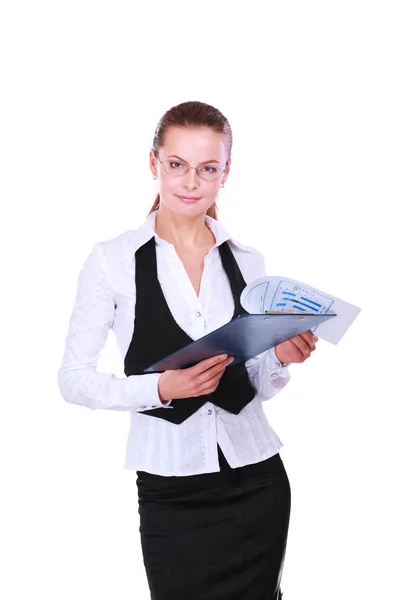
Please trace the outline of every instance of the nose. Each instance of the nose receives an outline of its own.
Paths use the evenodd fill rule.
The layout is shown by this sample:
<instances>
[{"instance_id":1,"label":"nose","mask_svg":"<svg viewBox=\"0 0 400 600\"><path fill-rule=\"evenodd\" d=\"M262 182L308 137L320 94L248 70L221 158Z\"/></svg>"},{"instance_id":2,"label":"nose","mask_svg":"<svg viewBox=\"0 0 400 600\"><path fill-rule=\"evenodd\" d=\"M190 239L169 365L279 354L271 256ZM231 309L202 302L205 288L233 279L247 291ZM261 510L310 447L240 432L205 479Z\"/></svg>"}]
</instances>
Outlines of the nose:
<instances>
[{"instance_id":1,"label":"nose","mask_svg":"<svg viewBox=\"0 0 400 600\"><path fill-rule=\"evenodd\" d=\"M185 187L191 190L192 190L198 187L199 181L199 177L197 173L196 168L192 167L191 167L185 175L184 174L185 179L184 183Z\"/></svg>"}]
</instances>

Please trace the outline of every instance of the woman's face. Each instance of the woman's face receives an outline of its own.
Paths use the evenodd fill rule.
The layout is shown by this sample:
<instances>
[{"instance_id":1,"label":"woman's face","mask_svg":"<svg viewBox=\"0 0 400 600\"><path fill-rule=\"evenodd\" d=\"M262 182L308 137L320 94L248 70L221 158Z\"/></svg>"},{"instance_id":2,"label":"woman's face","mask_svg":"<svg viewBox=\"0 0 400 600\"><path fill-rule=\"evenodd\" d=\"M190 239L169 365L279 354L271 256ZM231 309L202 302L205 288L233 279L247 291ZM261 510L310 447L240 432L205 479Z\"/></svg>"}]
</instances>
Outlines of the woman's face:
<instances>
[{"instance_id":1,"label":"woman's face","mask_svg":"<svg viewBox=\"0 0 400 600\"><path fill-rule=\"evenodd\" d=\"M158 156L160 160L154 155L154 150L150 151L150 167L153 175L157 175L159 182L160 201L175 213L193 216L206 213L215 200L221 184L226 181L229 171L229 166L225 166L229 156L226 146L226 136L221 133L216 133L211 128L203 127L194 129L177 127L173 126L168 129L165 137L164 144L159 150ZM226 168L219 178L211 181L207 181L201 178L194 169L189 169L186 174L175 176L167 174L160 161L172 161L172 168L180 167L181 163L194 167L211 165L205 170L210 171L214 167L219 167L222 171Z\"/></svg>"}]
</instances>

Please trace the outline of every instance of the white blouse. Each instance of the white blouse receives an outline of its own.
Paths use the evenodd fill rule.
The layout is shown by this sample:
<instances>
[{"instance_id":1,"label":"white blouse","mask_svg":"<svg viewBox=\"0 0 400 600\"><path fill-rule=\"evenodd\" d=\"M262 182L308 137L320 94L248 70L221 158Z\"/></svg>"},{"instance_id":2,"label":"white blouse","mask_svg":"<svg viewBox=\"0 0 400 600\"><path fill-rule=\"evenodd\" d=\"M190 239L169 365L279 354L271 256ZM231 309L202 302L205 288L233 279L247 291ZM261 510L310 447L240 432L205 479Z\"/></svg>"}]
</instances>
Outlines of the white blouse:
<instances>
[{"instance_id":1,"label":"white blouse","mask_svg":"<svg viewBox=\"0 0 400 600\"><path fill-rule=\"evenodd\" d=\"M205 258L200 290L198 297L173 245L160 238L154 231L156 212L149 216L141 227L94 245L79 274L76 297L69 324L62 363L57 380L63 398L68 402L95 409L130 410L131 423L126 448L124 468L169 476L189 475L219 471L217 448L218 442L231 467L235 468L262 461L277 453L283 444L268 422L262 402L274 396L286 385L290 377L287 367L283 367L271 349L245 362L250 379L257 393L237 416L208 402L179 426L166 420L142 414L143 410L163 407L165 411L175 409L160 402L158 392L158 380L161 374L135 375L119 378L112 373L98 372L97 367L99 355L106 342L110 328L114 331L123 361L132 339L135 315L135 251L155 235L158 278L167 303L176 322L193 339L198 339L231 320L234 310L234 303L228 278L222 266L218 246L227 240L246 282L265 275L264 259L258 251L233 240L219 222L207 216L206 221L217 242Z\"/></svg>"}]
</instances>

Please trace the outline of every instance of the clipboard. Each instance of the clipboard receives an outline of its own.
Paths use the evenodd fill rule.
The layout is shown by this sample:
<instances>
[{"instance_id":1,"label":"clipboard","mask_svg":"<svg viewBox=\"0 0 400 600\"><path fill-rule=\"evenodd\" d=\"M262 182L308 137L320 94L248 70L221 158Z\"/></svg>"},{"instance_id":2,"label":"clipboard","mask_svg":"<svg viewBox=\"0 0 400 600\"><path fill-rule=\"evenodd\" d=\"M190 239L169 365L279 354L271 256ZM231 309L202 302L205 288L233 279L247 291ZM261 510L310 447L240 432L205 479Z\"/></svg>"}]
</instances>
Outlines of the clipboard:
<instances>
[{"instance_id":1,"label":"clipboard","mask_svg":"<svg viewBox=\"0 0 400 600\"><path fill-rule=\"evenodd\" d=\"M189 367L201 361L219 354L226 354L235 358L227 368L242 363L259 354L292 337L317 326L321 323L336 316L336 313L317 314L313 313L266 312L265 314L242 314L236 317L226 324L158 361L144 370L145 373L155 373Z\"/></svg>"}]
</instances>

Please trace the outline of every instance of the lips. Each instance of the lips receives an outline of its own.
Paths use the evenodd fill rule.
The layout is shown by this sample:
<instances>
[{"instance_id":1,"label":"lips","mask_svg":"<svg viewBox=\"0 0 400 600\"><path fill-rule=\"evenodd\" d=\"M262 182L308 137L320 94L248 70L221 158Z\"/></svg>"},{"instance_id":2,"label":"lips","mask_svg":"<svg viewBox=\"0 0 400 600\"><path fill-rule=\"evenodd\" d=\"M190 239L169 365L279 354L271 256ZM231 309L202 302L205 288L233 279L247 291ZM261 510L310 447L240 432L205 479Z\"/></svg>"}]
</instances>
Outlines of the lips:
<instances>
[{"instance_id":1,"label":"lips","mask_svg":"<svg viewBox=\"0 0 400 600\"><path fill-rule=\"evenodd\" d=\"M184 202L188 203L192 203L197 201L201 199L201 197L191 196L177 195L178 198Z\"/></svg>"}]
</instances>

